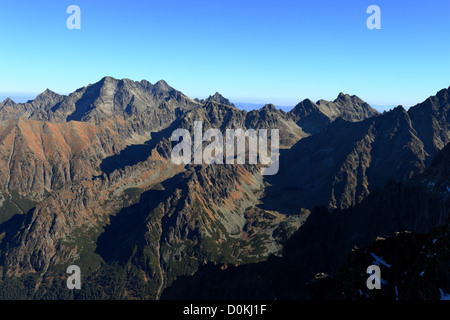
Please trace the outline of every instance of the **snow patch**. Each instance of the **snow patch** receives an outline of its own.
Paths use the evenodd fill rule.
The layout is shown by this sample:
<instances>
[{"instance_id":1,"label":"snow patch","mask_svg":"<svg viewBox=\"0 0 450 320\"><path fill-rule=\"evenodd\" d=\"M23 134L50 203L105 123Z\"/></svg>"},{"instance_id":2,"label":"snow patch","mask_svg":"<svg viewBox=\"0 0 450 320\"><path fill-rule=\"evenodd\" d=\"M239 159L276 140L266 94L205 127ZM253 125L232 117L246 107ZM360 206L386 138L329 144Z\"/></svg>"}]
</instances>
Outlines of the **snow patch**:
<instances>
[{"instance_id":1,"label":"snow patch","mask_svg":"<svg viewBox=\"0 0 450 320\"><path fill-rule=\"evenodd\" d=\"M439 288L440 293L441 295L441 299L439 300L449 300L450 302L450 294L443 293L445 292L443 290Z\"/></svg>"},{"instance_id":2,"label":"snow patch","mask_svg":"<svg viewBox=\"0 0 450 320\"><path fill-rule=\"evenodd\" d=\"M370 253L375 260L375 261L372 263L377 265L379 266L381 264L388 268L392 267L391 266L391 265L386 263L386 261L384 261L382 257L378 257L378 256L371 252Z\"/></svg>"},{"instance_id":3,"label":"snow patch","mask_svg":"<svg viewBox=\"0 0 450 320\"><path fill-rule=\"evenodd\" d=\"M361 297L363 295L368 298L369 298L369 295L368 294L361 291L361 289L359 289L359 293Z\"/></svg>"}]
</instances>

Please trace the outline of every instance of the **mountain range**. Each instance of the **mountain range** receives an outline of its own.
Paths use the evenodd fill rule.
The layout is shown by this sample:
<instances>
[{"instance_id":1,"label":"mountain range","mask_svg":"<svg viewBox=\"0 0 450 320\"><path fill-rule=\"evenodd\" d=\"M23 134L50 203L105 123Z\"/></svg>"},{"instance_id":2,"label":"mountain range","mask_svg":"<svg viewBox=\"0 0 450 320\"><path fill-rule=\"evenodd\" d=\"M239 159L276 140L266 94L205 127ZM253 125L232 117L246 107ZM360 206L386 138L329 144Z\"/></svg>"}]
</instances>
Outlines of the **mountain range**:
<instances>
[{"instance_id":1,"label":"mountain range","mask_svg":"<svg viewBox=\"0 0 450 320\"><path fill-rule=\"evenodd\" d=\"M324 282L337 283L347 276L338 273L353 245L368 246L378 237L387 237L405 231L425 234L445 225L448 217L446 194L450 179L447 168L448 148L444 147L450 142L449 87L406 111L402 106L381 114L360 98L342 93L333 101L305 99L287 113L269 104L257 110L241 110L217 92L205 100L191 99L162 80L155 83L106 77L68 95L60 95L48 89L30 101L21 104L8 99L0 103L0 292L0 298L59 299L262 298L299 298L318 297ZM275 176L261 176L260 165L176 165L171 160L171 134L175 129L184 128L193 133L194 121L202 121L204 129L280 129L280 170ZM66 268L73 263L81 267L84 289L72 291L65 288ZM332 275L310 286L306 286L318 271ZM426 296L437 298L435 283ZM448 282L438 288L446 292L450 289ZM238 282L249 290L238 289ZM354 293L349 286L348 298Z\"/></svg>"}]
</instances>

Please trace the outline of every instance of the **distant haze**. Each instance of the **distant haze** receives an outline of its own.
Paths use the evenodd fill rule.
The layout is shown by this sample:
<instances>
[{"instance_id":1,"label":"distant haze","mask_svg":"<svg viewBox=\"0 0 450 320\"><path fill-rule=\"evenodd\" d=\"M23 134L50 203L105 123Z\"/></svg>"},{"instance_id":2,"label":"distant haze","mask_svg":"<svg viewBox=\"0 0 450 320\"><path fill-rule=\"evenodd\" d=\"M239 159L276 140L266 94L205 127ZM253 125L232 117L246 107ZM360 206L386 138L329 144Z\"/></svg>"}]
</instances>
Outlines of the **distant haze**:
<instances>
[{"instance_id":1,"label":"distant haze","mask_svg":"<svg viewBox=\"0 0 450 320\"><path fill-rule=\"evenodd\" d=\"M267 104L261 103L255 103L237 102L233 102L236 107L236 108L247 111L258 110L265 106ZM286 112L290 111L295 106L280 106L276 105L274 106L278 109L280 109Z\"/></svg>"},{"instance_id":2,"label":"distant haze","mask_svg":"<svg viewBox=\"0 0 450 320\"><path fill-rule=\"evenodd\" d=\"M6 93L0 93L0 102L1 102L8 98L12 99L15 102L20 103L24 103L30 100L34 100L39 93L34 93L36 94L31 93L27 94L27 93L15 93L10 94Z\"/></svg>"},{"instance_id":3,"label":"distant haze","mask_svg":"<svg viewBox=\"0 0 450 320\"><path fill-rule=\"evenodd\" d=\"M388 111L398 106L396 105L372 105L374 104L370 105L375 109L380 112ZM403 106L407 111L409 108L409 106Z\"/></svg>"}]
</instances>

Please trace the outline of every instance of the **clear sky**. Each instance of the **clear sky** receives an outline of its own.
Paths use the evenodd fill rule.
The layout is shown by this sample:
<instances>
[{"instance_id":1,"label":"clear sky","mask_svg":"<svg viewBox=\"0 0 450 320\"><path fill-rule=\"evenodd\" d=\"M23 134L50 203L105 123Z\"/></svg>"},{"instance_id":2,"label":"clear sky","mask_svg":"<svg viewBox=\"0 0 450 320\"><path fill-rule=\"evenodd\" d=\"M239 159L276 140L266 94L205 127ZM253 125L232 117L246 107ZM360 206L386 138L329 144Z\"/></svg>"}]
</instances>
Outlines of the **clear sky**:
<instances>
[{"instance_id":1,"label":"clear sky","mask_svg":"<svg viewBox=\"0 0 450 320\"><path fill-rule=\"evenodd\" d=\"M341 92L357 95L371 104L409 106L422 101L439 90L450 86L450 1L436 0L419 1L413 0L294 1L236 0L170 0L158 1L129 0L125 1L81 0L0 0L0 96L34 95L48 88L63 95L109 75L117 78L146 79L153 83L161 79L193 98L204 98L218 91L233 101L293 105L305 98L332 100ZM374 4L381 8L381 30L370 30L366 27L367 7ZM69 30L66 25L68 5L77 4L81 10L81 30Z\"/></svg>"}]
</instances>

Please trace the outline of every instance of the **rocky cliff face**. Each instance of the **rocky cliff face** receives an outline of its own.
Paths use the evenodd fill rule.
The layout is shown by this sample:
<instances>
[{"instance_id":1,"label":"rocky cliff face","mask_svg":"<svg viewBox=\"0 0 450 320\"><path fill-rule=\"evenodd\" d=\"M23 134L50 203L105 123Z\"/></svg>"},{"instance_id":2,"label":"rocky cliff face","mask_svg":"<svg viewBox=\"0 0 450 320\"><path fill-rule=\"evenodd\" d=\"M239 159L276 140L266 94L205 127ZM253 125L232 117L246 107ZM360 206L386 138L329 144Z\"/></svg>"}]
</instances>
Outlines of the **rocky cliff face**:
<instances>
[{"instance_id":1,"label":"rocky cliff face","mask_svg":"<svg viewBox=\"0 0 450 320\"><path fill-rule=\"evenodd\" d=\"M412 108L408 112L400 106L387 113L357 122L349 122L338 119L317 134L300 141L287 152L281 161L281 170L272 192L272 198L282 199L297 206L309 208L316 205L324 205L330 208L345 208L358 203L374 190L381 187L390 179L407 179L417 173L421 173L440 149L450 141L448 134L448 121L446 117L448 106L448 90L442 90L435 96ZM338 101L350 101L348 96L340 95ZM314 105L310 102L304 102L303 106Z\"/></svg>"},{"instance_id":2,"label":"rocky cliff face","mask_svg":"<svg viewBox=\"0 0 450 320\"><path fill-rule=\"evenodd\" d=\"M16 103L9 98L4 101L0 103L0 119L3 120L23 118L27 119L31 117L35 111L42 109L48 109L60 103L65 97L54 92L48 89L47 89L35 98L33 101L29 101L26 103Z\"/></svg>"},{"instance_id":3,"label":"rocky cliff face","mask_svg":"<svg viewBox=\"0 0 450 320\"><path fill-rule=\"evenodd\" d=\"M335 271L352 244L369 244L375 236L401 230L424 231L442 221L446 213L441 192L447 191L447 152L440 153L431 168L417 178L414 174L422 172L447 138L445 111L447 95L443 92L408 113L401 107L379 116L359 98L342 94L334 101L302 101L294 112L286 113L269 104L258 110L247 112L234 108L228 100L217 94L204 101L194 101L162 81L153 84L105 77L100 81L65 96L47 90L32 101L22 104L7 100L0 104L0 267L0 297L103 299L119 298L152 299L171 296L169 287L186 280L197 291L196 280L229 281L228 274L259 275L245 281L240 277L235 281L249 290L233 287L226 293L235 298L256 292L255 298L306 298L304 284L318 272ZM203 129L273 129L280 129L281 171L271 179L260 174L260 165L175 165L170 158L173 145L169 139L174 129L185 128L192 134L195 121L203 121ZM66 266L76 264L82 268L84 289L80 292L67 291L64 285ZM413 112L431 112L434 126L430 132L428 122ZM223 289L204 286L209 298L224 294ZM381 194L375 190L391 179L411 179L409 182L394 182L387 185ZM352 208L331 213L325 208L310 209L321 203L331 208ZM223 268L227 276L216 278L215 272ZM333 250L327 248L331 241L335 246Z\"/></svg>"},{"instance_id":4,"label":"rocky cliff face","mask_svg":"<svg viewBox=\"0 0 450 320\"><path fill-rule=\"evenodd\" d=\"M450 280L448 271L450 264L450 258L448 254L450 243L449 224L436 228L425 234L421 233L400 232L386 238L379 237L373 244L366 247L353 249L340 270L334 277L321 273L317 274L314 279L308 282L307 288L311 299L316 300L394 300L449 300ZM381 289L369 289L366 283L369 276L365 271L369 265L379 265L381 276Z\"/></svg>"},{"instance_id":5,"label":"rocky cliff face","mask_svg":"<svg viewBox=\"0 0 450 320\"><path fill-rule=\"evenodd\" d=\"M232 107L236 107L226 98L224 97L219 93L217 92L213 95L208 97L205 101L205 103L211 102L215 102L220 104Z\"/></svg>"},{"instance_id":6,"label":"rocky cliff face","mask_svg":"<svg viewBox=\"0 0 450 320\"><path fill-rule=\"evenodd\" d=\"M358 203L374 190L380 187L390 179L405 179L411 177L415 173L423 171L429 156L424 149L423 143L418 137L407 112L403 108L399 107L388 113L356 123L338 119L321 132L308 138L301 140L281 157L281 168L276 185L273 189L273 194L277 196L281 194L285 201L293 203L297 206L311 208L316 205L324 205L332 208L347 207Z\"/></svg>"},{"instance_id":7,"label":"rocky cliff face","mask_svg":"<svg viewBox=\"0 0 450 320\"><path fill-rule=\"evenodd\" d=\"M252 129L267 129L270 136L270 129L279 129L280 148L288 148L304 137L308 136L284 111L276 109L273 105L269 104L258 110L248 112L213 102L208 102L201 108L197 108L186 113L181 122L181 126L188 129L193 132L194 121L202 121L204 130L211 128L216 128L225 134L226 129L241 129L245 130Z\"/></svg>"},{"instance_id":8,"label":"rocky cliff face","mask_svg":"<svg viewBox=\"0 0 450 320\"><path fill-rule=\"evenodd\" d=\"M440 90L435 96L431 96L423 102L412 107L408 111L412 122L419 136L424 143L425 149L428 154L434 154L441 149L450 141L449 132L449 125L450 93L449 95L450 88Z\"/></svg>"},{"instance_id":9,"label":"rocky cliff face","mask_svg":"<svg viewBox=\"0 0 450 320\"><path fill-rule=\"evenodd\" d=\"M333 102L324 100L320 100L315 103L308 99L306 99L298 104L288 113L296 123L308 133L315 134L321 131L329 124L339 117L347 121L355 122L363 120L379 114L379 113L368 104L356 96L350 96L347 94L340 93L336 99Z\"/></svg>"},{"instance_id":10,"label":"rocky cliff face","mask_svg":"<svg viewBox=\"0 0 450 320\"><path fill-rule=\"evenodd\" d=\"M67 96L58 95L48 90L39 95L36 99L24 104L15 104L11 106L0 106L0 119L24 118L42 121L59 122L79 121L91 123L101 127L108 127L120 134L124 138L128 139L130 143L141 143L147 140L151 132L157 132L169 126L183 111L202 106L170 86L162 80L153 85L145 80L138 82L127 79L120 80L109 77L105 77L98 82L79 89Z\"/></svg>"},{"instance_id":11,"label":"rocky cliff face","mask_svg":"<svg viewBox=\"0 0 450 320\"><path fill-rule=\"evenodd\" d=\"M282 257L271 256L268 260L257 264L234 267L207 265L190 277L181 277L170 287L163 292L162 299L230 299L235 296L244 299L402 299L441 299L450 289L448 270L449 263L448 248L449 241L448 224L450 203L449 190L448 159L450 151L449 145L438 156L431 167L422 174L406 182L392 182L353 207L340 211L330 212L324 207L316 207L302 226L285 244ZM378 264L382 270L382 290L369 290L366 285L367 278L366 269L371 264Z\"/></svg>"},{"instance_id":12,"label":"rocky cliff face","mask_svg":"<svg viewBox=\"0 0 450 320\"><path fill-rule=\"evenodd\" d=\"M280 122L277 110L271 106L250 115L212 101L200 108L194 103L178 98L177 103L171 102L172 96L183 97L162 81L150 87L151 95L138 98L150 104L144 109L136 102L128 113L126 105L144 84L105 78L98 83L84 88L62 99L56 106L37 108L21 119L4 120L3 153L10 166L5 166L6 192L17 191L28 198L34 193L35 204L20 215L4 214L1 232L0 255L4 287L31 274L35 285L31 294L49 298L60 284L59 279L65 276L61 271L67 264L78 263L92 279L91 286L97 284L103 291L94 297L158 298L164 288L180 275L192 273L201 265L210 261L229 263L243 263L260 261L272 253L279 253L283 242L301 224L303 217L287 217L276 212L267 212L256 207L264 187L259 166L175 166L170 159L170 135L172 130L183 127L192 130L193 121L203 120L206 128L247 128L249 122L257 128L268 128L272 125L285 124L286 130L292 130L296 142L300 137L301 129L284 114ZM131 269L143 276L139 286L131 286L127 274L120 278L125 282L122 293L108 293L108 288L101 284L107 268L117 272L123 268ZM137 135L147 131L155 131L144 144L132 145ZM149 127L142 131L132 125L140 116ZM23 118L41 118L40 122ZM161 102L151 102L154 96Z\"/></svg>"}]
</instances>

